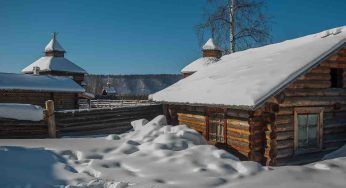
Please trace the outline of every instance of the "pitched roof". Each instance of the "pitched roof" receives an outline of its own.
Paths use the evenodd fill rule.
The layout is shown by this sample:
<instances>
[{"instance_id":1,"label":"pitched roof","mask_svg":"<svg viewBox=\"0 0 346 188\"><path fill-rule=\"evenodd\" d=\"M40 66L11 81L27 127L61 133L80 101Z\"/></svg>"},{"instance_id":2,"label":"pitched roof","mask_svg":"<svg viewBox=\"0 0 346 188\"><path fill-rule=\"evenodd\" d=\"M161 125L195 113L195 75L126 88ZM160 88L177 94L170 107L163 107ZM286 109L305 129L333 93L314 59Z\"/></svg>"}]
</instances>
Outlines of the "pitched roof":
<instances>
[{"instance_id":1,"label":"pitched roof","mask_svg":"<svg viewBox=\"0 0 346 188\"><path fill-rule=\"evenodd\" d=\"M173 103L196 104L239 106L245 106L251 108L256 108L269 98L285 87L299 76L315 66L328 55L344 45L346 41L346 26L341 28L333 29L319 33L258 48L254 48L224 56L222 57L220 61L205 68L163 90L151 95L150 98L155 101L161 101Z\"/></svg>"},{"instance_id":2,"label":"pitched roof","mask_svg":"<svg viewBox=\"0 0 346 188\"><path fill-rule=\"evenodd\" d=\"M218 61L218 58L212 57L203 57L194 61L188 65L184 67L181 71L183 73L193 73L208 66L209 65L214 63Z\"/></svg>"},{"instance_id":3,"label":"pitched roof","mask_svg":"<svg viewBox=\"0 0 346 188\"><path fill-rule=\"evenodd\" d=\"M45 52L49 52L56 51L65 52L65 51L58 41L57 41L56 37L56 33L53 33L52 35L52 39L50 41L46 46L45 48Z\"/></svg>"},{"instance_id":4,"label":"pitched roof","mask_svg":"<svg viewBox=\"0 0 346 188\"><path fill-rule=\"evenodd\" d=\"M33 72L33 68L35 67L39 67L41 72L52 71L72 72L75 73L87 73L84 69L73 63L67 59L63 57L45 56L39 59L22 70L23 73L29 73Z\"/></svg>"},{"instance_id":5,"label":"pitched roof","mask_svg":"<svg viewBox=\"0 0 346 188\"><path fill-rule=\"evenodd\" d=\"M220 50L220 49L214 42L212 38L208 38L210 39L203 45L202 49L205 50Z\"/></svg>"},{"instance_id":6,"label":"pitched roof","mask_svg":"<svg viewBox=\"0 0 346 188\"><path fill-rule=\"evenodd\" d=\"M0 73L0 90L24 90L31 91L54 92L65 92L80 93L86 90L83 88L70 78L66 77L59 77L43 75L16 74L12 73Z\"/></svg>"}]
</instances>

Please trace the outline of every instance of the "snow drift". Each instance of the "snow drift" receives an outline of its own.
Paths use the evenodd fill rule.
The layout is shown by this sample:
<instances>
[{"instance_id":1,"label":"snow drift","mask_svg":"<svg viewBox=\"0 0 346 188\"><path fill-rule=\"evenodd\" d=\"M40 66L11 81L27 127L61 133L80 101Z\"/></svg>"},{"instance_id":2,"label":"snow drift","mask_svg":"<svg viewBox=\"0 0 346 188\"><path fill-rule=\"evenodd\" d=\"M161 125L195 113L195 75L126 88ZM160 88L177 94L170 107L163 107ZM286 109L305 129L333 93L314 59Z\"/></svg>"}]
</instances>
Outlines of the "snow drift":
<instances>
[{"instance_id":1,"label":"snow drift","mask_svg":"<svg viewBox=\"0 0 346 188\"><path fill-rule=\"evenodd\" d=\"M79 138L12 140L0 140L0 147L0 187L33 187L38 188L55 187L78 188L113 188L188 187L252 187L312 187L316 188L333 187L345 187L346 158L339 158L303 166L281 167L269 169L255 162L247 161L240 161L232 155L211 145L207 145L203 137L197 132L184 125L172 126L166 124L165 116L159 116L149 122L143 119L132 122L133 131L119 135L109 135L105 137Z\"/></svg>"}]
</instances>

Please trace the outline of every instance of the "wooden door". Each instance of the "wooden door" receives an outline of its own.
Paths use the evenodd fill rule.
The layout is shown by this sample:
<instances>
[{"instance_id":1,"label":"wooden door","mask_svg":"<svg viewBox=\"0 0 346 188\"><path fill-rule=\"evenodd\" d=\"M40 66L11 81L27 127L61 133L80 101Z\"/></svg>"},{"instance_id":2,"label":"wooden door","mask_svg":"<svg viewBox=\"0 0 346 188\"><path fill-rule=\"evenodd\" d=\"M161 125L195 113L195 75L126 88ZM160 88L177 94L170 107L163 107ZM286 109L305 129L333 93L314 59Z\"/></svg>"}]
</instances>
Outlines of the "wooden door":
<instances>
[{"instance_id":1,"label":"wooden door","mask_svg":"<svg viewBox=\"0 0 346 188\"><path fill-rule=\"evenodd\" d=\"M224 113L211 113L209 116L209 127L208 125L209 133L209 141L217 143L225 143L225 128Z\"/></svg>"}]
</instances>

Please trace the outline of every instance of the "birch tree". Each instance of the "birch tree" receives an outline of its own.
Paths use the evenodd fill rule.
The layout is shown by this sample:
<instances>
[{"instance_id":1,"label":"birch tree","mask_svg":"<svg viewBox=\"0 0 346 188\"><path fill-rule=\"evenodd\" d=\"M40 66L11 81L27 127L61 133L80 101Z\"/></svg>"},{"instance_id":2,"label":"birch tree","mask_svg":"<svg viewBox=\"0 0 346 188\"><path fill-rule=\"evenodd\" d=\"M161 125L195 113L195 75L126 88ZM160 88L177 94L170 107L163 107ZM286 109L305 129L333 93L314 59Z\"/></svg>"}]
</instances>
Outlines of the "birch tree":
<instances>
[{"instance_id":1,"label":"birch tree","mask_svg":"<svg viewBox=\"0 0 346 188\"><path fill-rule=\"evenodd\" d=\"M205 8L204 15L205 19L202 23L195 26L195 27L200 44L211 36L224 51L226 53L231 53L253 47L269 44L271 41L270 28L269 26L270 18L263 13L265 9L265 0L207 0L207 7Z\"/></svg>"}]
</instances>

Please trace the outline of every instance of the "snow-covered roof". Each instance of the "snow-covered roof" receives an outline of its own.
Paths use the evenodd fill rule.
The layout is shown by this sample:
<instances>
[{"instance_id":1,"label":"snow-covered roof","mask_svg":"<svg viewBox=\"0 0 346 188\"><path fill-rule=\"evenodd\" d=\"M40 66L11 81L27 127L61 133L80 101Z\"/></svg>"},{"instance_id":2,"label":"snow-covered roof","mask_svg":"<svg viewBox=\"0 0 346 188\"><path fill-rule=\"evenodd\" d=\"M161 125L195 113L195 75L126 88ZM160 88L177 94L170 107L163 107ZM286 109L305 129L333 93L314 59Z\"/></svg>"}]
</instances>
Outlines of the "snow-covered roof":
<instances>
[{"instance_id":1,"label":"snow-covered roof","mask_svg":"<svg viewBox=\"0 0 346 188\"><path fill-rule=\"evenodd\" d=\"M214 42L212 38L211 38L203 45L202 49L205 50L220 50L220 49Z\"/></svg>"},{"instance_id":2,"label":"snow-covered roof","mask_svg":"<svg viewBox=\"0 0 346 188\"><path fill-rule=\"evenodd\" d=\"M204 68L209 65L218 61L218 58L212 57L203 57L194 61L188 65L184 67L181 71L183 73L193 73L199 70Z\"/></svg>"},{"instance_id":3,"label":"snow-covered roof","mask_svg":"<svg viewBox=\"0 0 346 188\"><path fill-rule=\"evenodd\" d=\"M319 33L258 48L254 48L224 56L221 59L218 63L213 64L174 84L173 85L150 96L152 100L174 103L219 105L236 106L244 106L252 108L256 108L272 96L283 89L298 77L319 63L331 53L344 45L346 41L346 27L333 29Z\"/></svg>"},{"instance_id":4,"label":"snow-covered roof","mask_svg":"<svg viewBox=\"0 0 346 188\"><path fill-rule=\"evenodd\" d=\"M45 48L45 52L49 52L56 51L65 52L65 51L58 41L57 42L56 35L57 34L53 33L52 38L48 44L47 44Z\"/></svg>"},{"instance_id":5,"label":"snow-covered roof","mask_svg":"<svg viewBox=\"0 0 346 188\"><path fill-rule=\"evenodd\" d=\"M32 73L34 67L38 67L40 68L40 72L51 71L60 71L64 72L81 73L87 73L84 69L73 63L67 59L63 57L45 56L39 59L22 70L23 73Z\"/></svg>"},{"instance_id":6,"label":"snow-covered roof","mask_svg":"<svg viewBox=\"0 0 346 188\"><path fill-rule=\"evenodd\" d=\"M86 91L73 80L67 77L62 77L42 75L17 74L11 73L0 73L0 90L24 90L33 91L56 92L69 92L78 93Z\"/></svg>"}]
</instances>

